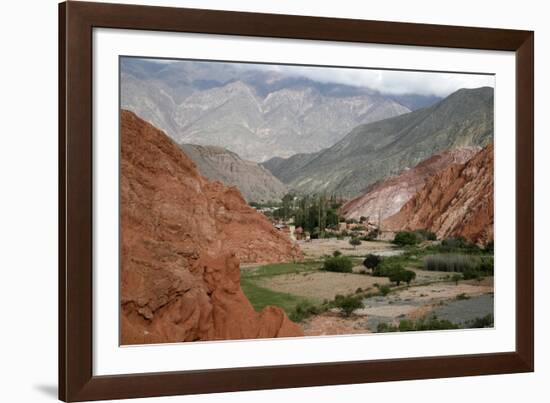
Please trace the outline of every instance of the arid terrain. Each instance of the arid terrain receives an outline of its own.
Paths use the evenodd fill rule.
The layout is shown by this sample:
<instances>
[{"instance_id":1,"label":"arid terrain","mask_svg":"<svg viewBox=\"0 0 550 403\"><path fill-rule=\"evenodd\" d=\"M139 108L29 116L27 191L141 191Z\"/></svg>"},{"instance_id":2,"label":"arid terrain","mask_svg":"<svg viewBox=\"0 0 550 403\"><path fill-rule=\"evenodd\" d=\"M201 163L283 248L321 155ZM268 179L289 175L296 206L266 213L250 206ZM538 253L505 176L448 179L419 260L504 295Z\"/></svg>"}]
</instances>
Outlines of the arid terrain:
<instances>
[{"instance_id":1,"label":"arid terrain","mask_svg":"<svg viewBox=\"0 0 550 403\"><path fill-rule=\"evenodd\" d=\"M331 248L345 245L345 241L331 240L316 240L301 244L306 261L299 264L249 265L241 269L245 284L244 291L253 303L260 307L273 302L284 301L284 307L291 318L299 305L321 306L339 296L358 296L364 305L348 316L342 315L340 308L330 307L301 320L305 336L378 332L381 323L397 326L404 320L417 321L434 315L441 318L443 307L451 312L456 305L469 304L469 311L448 316L451 323L464 324L492 313L493 280L491 276L480 279L453 281L452 276L449 272L424 270L419 265L422 259L402 257L404 251L389 242L367 242L356 249L350 247L337 249L357 263L350 273L336 273L323 270L321 256L331 255ZM406 262L405 267L415 272L416 278L408 285L395 286L387 277L376 277L366 273L360 257L370 253L376 253ZM385 286L388 294L380 293Z\"/></svg>"},{"instance_id":2,"label":"arid terrain","mask_svg":"<svg viewBox=\"0 0 550 403\"><path fill-rule=\"evenodd\" d=\"M120 322L122 344L157 343L478 328L493 327L494 260L493 145L494 77L454 73L419 75L415 72L264 64L123 57L121 61L120 204Z\"/></svg>"}]
</instances>

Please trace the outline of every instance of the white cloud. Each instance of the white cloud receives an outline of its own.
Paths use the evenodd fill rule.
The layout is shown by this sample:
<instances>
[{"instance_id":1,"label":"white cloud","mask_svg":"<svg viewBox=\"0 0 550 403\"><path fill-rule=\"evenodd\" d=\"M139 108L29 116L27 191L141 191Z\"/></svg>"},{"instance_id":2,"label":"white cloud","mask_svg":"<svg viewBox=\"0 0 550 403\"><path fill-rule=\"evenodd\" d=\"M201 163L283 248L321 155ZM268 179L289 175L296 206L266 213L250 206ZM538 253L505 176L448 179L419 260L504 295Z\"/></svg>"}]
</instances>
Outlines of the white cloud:
<instances>
[{"instance_id":1,"label":"white cloud","mask_svg":"<svg viewBox=\"0 0 550 403\"><path fill-rule=\"evenodd\" d=\"M326 83L337 83L360 87L366 87L386 94L397 95L409 94L432 95L444 97L461 88L476 88L484 86L494 87L494 76L482 74L450 73L411 71L384 70L353 68L318 67L238 63L226 63L240 69L250 69L276 71L282 75L303 77ZM174 62L167 59L147 59L161 64Z\"/></svg>"},{"instance_id":2,"label":"white cloud","mask_svg":"<svg viewBox=\"0 0 550 403\"><path fill-rule=\"evenodd\" d=\"M274 70L286 75L300 76L327 83L337 83L355 86L367 87L388 94L396 95L409 94L432 95L444 97L461 88L476 88L484 86L494 87L494 75L454 73L384 70L348 68L314 67L299 66L249 65L257 69Z\"/></svg>"}]
</instances>

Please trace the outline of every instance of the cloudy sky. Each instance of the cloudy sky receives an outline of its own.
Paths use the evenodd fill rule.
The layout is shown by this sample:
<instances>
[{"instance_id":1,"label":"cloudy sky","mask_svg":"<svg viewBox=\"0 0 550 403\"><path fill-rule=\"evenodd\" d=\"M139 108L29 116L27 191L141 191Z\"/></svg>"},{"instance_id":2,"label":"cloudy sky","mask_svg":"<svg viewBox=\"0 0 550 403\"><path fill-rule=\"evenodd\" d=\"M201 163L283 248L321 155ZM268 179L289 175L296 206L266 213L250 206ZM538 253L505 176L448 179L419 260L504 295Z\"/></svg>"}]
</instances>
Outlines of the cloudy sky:
<instances>
[{"instance_id":1,"label":"cloudy sky","mask_svg":"<svg viewBox=\"0 0 550 403\"><path fill-rule=\"evenodd\" d=\"M461 88L476 88L484 86L494 87L494 75L452 73L445 73L410 71L384 70L353 68L316 67L239 63L227 63L239 68L276 71L286 76L299 76L326 83L336 83L369 88L386 94L397 95L409 94L430 95L444 97ZM178 63L178 61L156 60L160 63Z\"/></svg>"},{"instance_id":2,"label":"cloudy sky","mask_svg":"<svg viewBox=\"0 0 550 403\"><path fill-rule=\"evenodd\" d=\"M345 84L355 86L364 86L388 94L397 95L410 94L433 95L444 97L461 88L476 88L484 86L494 86L494 75L489 75L446 73L423 72L413 71L381 70L341 68L288 66L265 66L260 68L277 70L284 74L302 76L318 81Z\"/></svg>"}]
</instances>

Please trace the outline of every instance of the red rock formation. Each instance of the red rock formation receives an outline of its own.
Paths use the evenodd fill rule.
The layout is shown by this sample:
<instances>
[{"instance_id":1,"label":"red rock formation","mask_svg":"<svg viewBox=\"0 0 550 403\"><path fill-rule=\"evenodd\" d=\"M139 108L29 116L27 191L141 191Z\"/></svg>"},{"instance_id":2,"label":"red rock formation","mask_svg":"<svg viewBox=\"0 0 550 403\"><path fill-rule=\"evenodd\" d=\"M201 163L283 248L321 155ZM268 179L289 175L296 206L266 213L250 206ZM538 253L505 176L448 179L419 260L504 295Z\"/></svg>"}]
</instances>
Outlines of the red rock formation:
<instances>
[{"instance_id":1,"label":"red rock formation","mask_svg":"<svg viewBox=\"0 0 550 403\"><path fill-rule=\"evenodd\" d=\"M121 117L121 294L121 332L122 344L158 343L187 341L297 336L303 335L301 328L289 320L281 309L269 306L257 314L241 290L239 261L286 261L301 258L300 253L285 236L279 233L264 216L247 206L238 191L218 183L211 183L199 175L194 164L166 135L130 112L123 111Z\"/></svg>"},{"instance_id":2,"label":"red rock formation","mask_svg":"<svg viewBox=\"0 0 550 403\"><path fill-rule=\"evenodd\" d=\"M399 174L378 182L369 187L364 194L348 202L341 208L341 212L346 219L354 219L358 220L363 216L369 218L369 222L377 223L379 219L383 220L398 212L404 204L414 196L424 185L429 178L454 163L463 163L467 161L481 149L478 147L464 147L436 154L421 162L411 169L406 170Z\"/></svg>"},{"instance_id":3,"label":"red rock formation","mask_svg":"<svg viewBox=\"0 0 550 403\"><path fill-rule=\"evenodd\" d=\"M493 185L493 147L491 143L464 164L452 164L443 171L433 176L419 192L396 214L383 221L382 226L383 230L426 229L435 232L439 239L451 236L462 236L473 242L483 244L493 239L494 212L493 207L494 202Z\"/></svg>"}]
</instances>

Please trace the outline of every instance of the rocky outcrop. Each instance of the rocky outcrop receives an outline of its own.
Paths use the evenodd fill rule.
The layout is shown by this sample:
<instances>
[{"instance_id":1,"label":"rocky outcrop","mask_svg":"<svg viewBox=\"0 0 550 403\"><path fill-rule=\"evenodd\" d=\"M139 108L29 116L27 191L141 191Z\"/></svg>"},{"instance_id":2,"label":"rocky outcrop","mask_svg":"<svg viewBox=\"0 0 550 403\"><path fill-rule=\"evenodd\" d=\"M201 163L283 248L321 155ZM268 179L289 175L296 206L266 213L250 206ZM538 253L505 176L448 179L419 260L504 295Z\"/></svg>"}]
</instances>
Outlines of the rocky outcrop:
<instances>
[{"instance_id":1,"label":"rocky outcrop","mask_svg":"<svg viewBox=\"0 0 550 403\"><path fill-rule=\"evenodd\" d=\"M256 312L240 288L240 261L286 261L300 258L300 253L283 234L279 233L265 217L246 205L238 190L208 181L199 174L194 163L163 133L130 112L123 111L121 118L121 344L163 343L168 342L298 336L303 334L301 328L289 320L281 308L267 307L261 313Z\"/></svg>"},{"instance_id":2,"label":"rocky outcrop","mask_svg":"<svg viewBox=\"0 0 550 403\"><path fill-rule=\"evenodd\" d=\"M362 217L367 217L369 222L377 223L379 219L383 220L398 212L404 204L420 191L428 179L435 174L442 171L451 164L464 163L479 151L481 147L465 147L446 151L432 156L412 168L404 171L398 175L389 177L370 186L364 194L346 203L341 209L341 214L347 219L354 219L358 220Z\"/></svg>"},{"instance_id":3,"label":"rocky outcrop","mask_svg":"<svg viewBox=\"0 0 550 403\"><path fill-rule=\"evenodd\" d=\"M494 212L493 175L493 145L489 144L467 162L463 164L452 164L441 172L433 176L417 194L403 206L399 212L382 222L382 229L388 231L426 229L435 232L438 238L444 238L452 236L461 236L473 242L484 244L493 239Z\"/></svg>"},{"instance_id":4,"label":"rocky outcrop","mask_svg":"<svg viewBox=\"0 0 550 403\"><path fill-rule=\"evenodd\" d=\"M238 155L224 148L216 146L205 146L189 144L182 144L181 147L184 151L196 164L201 174L211 180L219 181L228 186L233 186L237 187L247 202L267 203L274 201L280 201L288 191L285 185L270 172L258 163L241 159Z\"/></svg>"}]
</instances>

